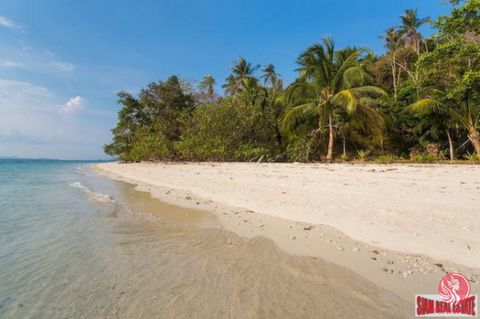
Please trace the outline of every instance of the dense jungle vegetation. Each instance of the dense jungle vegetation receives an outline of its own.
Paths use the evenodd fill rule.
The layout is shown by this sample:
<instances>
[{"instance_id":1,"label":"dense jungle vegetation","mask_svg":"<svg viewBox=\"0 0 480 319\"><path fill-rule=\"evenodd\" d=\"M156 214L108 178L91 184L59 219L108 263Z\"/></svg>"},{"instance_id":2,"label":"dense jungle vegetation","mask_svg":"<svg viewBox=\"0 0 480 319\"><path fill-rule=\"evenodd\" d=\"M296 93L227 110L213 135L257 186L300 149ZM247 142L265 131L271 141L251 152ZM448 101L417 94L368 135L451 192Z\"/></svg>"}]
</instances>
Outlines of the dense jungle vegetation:
<instances>
[{"instance_id":1,"label":"dense jungle vegetation","mask_svg":"<svg viewBox=\"0 0 480 319\"><path fill-rule=\"evenodd\" d=\"M480 0L448 0L452 12L433 21L429 18L420 18L416 10L408 10L400 16L399 26L387 29L383 36L386 52L379 56L367 49L355 47L336 48L332 39L326 38L308 48L298 56L298 77L290 84L285 84L272 63L262 66L251 63L242 58L235 61L223 85L223 96L214 91L218 80L207 74L196 87L174 75L166 80L149 84L136 96L122 91L117 94L121 107L117 126L113 130L113 142L105 147L106 153L124 161L159 160L232 161L339 161L372 159L387 163L402 159L424 162L461 159L479 161L480 145ZM420 31L421 26L429 24L434 28L434 34L426 38Z\"/></svg>"}]
</instances>

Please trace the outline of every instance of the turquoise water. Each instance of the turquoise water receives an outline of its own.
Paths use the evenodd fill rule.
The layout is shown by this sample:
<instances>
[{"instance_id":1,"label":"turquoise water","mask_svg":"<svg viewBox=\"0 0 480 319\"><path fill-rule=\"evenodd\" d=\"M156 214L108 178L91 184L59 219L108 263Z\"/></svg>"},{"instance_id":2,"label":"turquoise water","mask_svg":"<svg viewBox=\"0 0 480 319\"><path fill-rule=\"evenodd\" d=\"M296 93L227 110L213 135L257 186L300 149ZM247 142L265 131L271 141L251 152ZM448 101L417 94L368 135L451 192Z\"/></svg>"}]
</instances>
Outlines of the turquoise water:
<instances>
[{"instance_id":1,"label":"turquoise water","mask_svg":"<svg viewBox=\"0 0 480 319\"><path fill-rule=\"evenodd\" d=\"M72 263L78 262L87 263L95 258L94 251L86 248L93 246L101 247L102 243L109 239L98 225L108 225L103 221L117 209L106 202L101 204L97 201L89 199L79 188L71 185L87 185L85 172L87 163L40 160L0 160L0 312L0 316L20 317L24 314L54 313L57 305L44 302L59 288L64 289L68 280L65 276Z\"/></svg>"},{"instance_id":2,"label":"turquoise water","mask_svg":"<svg viewBox=\"0 0 480 319\"><path fill-rule=\"evenodd\" d=\"M218 227L213 216L207 212L189 210L162 203L145 193L135 191L132 185L111 180L93 171L87 162L0 160L0 318L229 318L280 318L381 317L390 318L394 312L399 318L411 312L404 302L344 269L318 259L290 256L280 250L269 240L261 238L248 239L239 237Z\"/></svg>"}]
</instances>

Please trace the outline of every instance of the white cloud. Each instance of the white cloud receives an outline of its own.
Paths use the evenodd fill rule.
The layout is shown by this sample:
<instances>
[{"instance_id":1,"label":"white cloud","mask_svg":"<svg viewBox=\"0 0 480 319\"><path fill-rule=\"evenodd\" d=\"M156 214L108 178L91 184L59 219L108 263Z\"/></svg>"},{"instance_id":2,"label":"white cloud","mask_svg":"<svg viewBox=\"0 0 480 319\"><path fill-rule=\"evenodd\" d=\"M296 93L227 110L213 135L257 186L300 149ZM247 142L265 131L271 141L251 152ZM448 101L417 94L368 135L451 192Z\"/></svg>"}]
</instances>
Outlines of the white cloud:
<instances>
[{"instance_id":1,"label":"white cloud","mask_svg":"<svg viewBox=\"0 0 480 319\"><path fill-rule=\"evenodd\" d=\"M0 16L0 26L8 28L15 28L17 27L15 23L11 20L3 16Z\"/></svg>"},{"instance_id":2,"label":"white cloud","mask_svg":"<svg viewBox=\"0 0 480 319\"><path fill-rule=\"evenodd\" d=\"M0 16L0 27L8 28L10 29L14 29L22 31L24 31L22 27L18 25L13 21L4 16Z\"/></svg>"},{"instance_id":3,"label":"white cloud","mask_svg":"<svg viewBox=\"0 0 480 319\"><path fill-rule=\"evenodd\" d=\"M83 108L85 100L85 99L79 96L77 96L69 99L59 110L61 114L66 115L71 115L76 112Z\"/></svg>"},{"instance_id":4,"label":"white cloud","mask_svg":"<svg viewBox=\"0 0 480 319\"><path fill-rule=\"evenodd\" d=\"M24 68L25 66L26 65L22 63L9 60L0 60L0 68Z\"/></svg>"},{"instance_id":5,"label":"white cloud","mask_svg":"<svg viewBox=\"0 0 480 319\"><path fill-rule=\"evenodd\" d=\"M39 86L28 82L24 82L4 79L0 79L0 111L9 108L13 108L22 105L28 106L30 108L44 108L48 105L43 102L43 99L53 97L53 93L45 87Z\"/></svg>"},{"instance_id":6,"label":"white cloud","mask_svg":"<svg viewBox=\"0 0 480 319\"><path fill-rule=\"evenodd\" d=\"M54 61L50 64L58 70L62 71L63 72L73 72L75 69L75 65L72 64L67 62L62 62Z\"/></svg>"}]
</instances>

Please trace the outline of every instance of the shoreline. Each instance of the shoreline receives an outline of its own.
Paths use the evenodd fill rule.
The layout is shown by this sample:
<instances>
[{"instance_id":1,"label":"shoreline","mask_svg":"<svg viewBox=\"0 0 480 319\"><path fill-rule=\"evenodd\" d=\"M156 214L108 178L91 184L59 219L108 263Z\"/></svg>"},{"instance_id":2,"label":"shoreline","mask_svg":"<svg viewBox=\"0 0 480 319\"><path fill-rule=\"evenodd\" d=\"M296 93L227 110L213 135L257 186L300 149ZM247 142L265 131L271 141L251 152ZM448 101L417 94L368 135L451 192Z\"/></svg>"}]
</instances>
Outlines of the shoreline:
<instances>
[{"instance_id":1,"label":"shoreline","mask_svg":"<svg viewBox=\"0 0 480 319\"><path fill-rule=\"evenodd\" d=\"M287 173L301 176L292 178L308 183L308 174L299 174L303 170L323 170L328 176L332 170L338 174L342 170L347 170L347 175L352 176L351 165L341 168L337 165L287 164L215 163L189 164L151 163L129 164L107 163L93 166L109 177L137 185L136 190L149 192L153 197L174 205L211 211L216 215L222 227L243 237L261 236L271 239L283 250L293 255L305 255L314 258L322 258L351 270L379 286L393 292L406 301L413 303L414 295L420 293L436 293L438 282L445 272L458 271L464 273L471 279L472 289L478 291L480 278L479 267L470 267L453 262L447 258L435 258L421 251L396 249L392 249L382 243L369 242L355 237L355 233L316 220L296 221L289 216L280 216L264 211L259 207L252 206L252 202L247 202L242 205L232 205L229 181L240 179L245 168L256 171L260 169L267 180L277 173ZM353 168L362 174L371 173L372 166L379 166L373 170L384 174L399 171L399 165L367 165ZM222 185L214 185L212 195L223 196L224 200L216 200L216 196L206 196L196 191L202 181L208 184L222 182ZM191 178L190 183L184 181L180 188L178 179L185 179L188 174ZM254 198L257 202L265 200L271 204L272 198ZM279 205L285 204L285 200L274 198ZM407 169L417 169L419 165L412 165ZM255 192L243 195L256 197ZM259 184L266 182L257 176ZM172 177L174 173L178 175L173 181ZM241 186L239 192L246 191ZM287 184L287 191L292 191ZM280 185L274 183L273 188Z\"/></svg>"}]
</instances>

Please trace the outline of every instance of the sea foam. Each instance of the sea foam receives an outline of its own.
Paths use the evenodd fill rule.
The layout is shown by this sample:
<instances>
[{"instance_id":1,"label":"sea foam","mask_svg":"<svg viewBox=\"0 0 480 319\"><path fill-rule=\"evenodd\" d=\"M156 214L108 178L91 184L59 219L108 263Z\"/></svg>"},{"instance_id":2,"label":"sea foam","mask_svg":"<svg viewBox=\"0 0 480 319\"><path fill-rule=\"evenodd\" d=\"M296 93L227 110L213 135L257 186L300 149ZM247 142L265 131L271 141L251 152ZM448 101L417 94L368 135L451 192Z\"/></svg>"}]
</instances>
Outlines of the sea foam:
<instances>
[{"instance_id":1,"label":"sea foam","mask_svg":"<svg viewBox=\"0 0 480 319\"><path fill-rule=\"evenodd\" d=\"M99 202L103 203L114 204L115 202L114 198L107 194L102 193L93 191L89 188L80 183L81 182L75 181L77 182L70 183L69 186L80 189L82 191L87 195L89 199Z\"/></svg>"}]
</instances>

